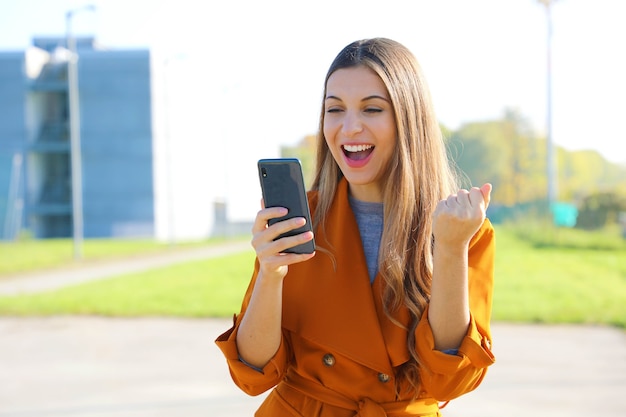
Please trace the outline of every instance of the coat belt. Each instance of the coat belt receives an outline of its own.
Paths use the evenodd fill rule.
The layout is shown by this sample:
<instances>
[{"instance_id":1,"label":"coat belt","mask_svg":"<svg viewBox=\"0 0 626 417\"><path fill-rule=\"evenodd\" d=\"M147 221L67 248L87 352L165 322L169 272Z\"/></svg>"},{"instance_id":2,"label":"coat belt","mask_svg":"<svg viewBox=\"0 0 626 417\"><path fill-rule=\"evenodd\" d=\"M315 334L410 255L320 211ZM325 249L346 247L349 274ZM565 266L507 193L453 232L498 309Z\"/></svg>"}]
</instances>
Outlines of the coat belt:
<instances>
[{"instance_id":1,"label":"coat belt","mask_svg":"<svg viewBox=\"0 0 626 417\"><path fill-rule=\"evenodd\" d=\"M357 401L352 400L341 394L316 382L301 376L291 371L282 383L277 386L278 392L284 395L294 394L307 396L326 404L354 411L354 417L403 417L438 416L439 409L438 402L432 398L426 398L414 400L383 403L376 402L367 397Z\"/></svg>"}]
</instances>

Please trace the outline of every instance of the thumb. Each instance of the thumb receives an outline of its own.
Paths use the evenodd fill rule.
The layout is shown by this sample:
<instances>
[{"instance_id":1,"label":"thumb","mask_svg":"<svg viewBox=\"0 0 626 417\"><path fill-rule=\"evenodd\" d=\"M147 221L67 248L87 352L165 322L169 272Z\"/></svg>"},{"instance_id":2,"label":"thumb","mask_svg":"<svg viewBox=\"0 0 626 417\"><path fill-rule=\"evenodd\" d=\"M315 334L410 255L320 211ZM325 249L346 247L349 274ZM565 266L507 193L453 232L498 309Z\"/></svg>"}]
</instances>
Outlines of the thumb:
<instances>
[{"instance_id":1,"label":"thumb","mask_svg":"<svg viewBox=\"0 0 626 417\"><path fill-rule=\"evenodd\" d=\"M482 193L485 204L485 211L488 207L491 199L492 184L488 183L485 183L480 189L481 193Z\"/></svg>"}]
</instances>

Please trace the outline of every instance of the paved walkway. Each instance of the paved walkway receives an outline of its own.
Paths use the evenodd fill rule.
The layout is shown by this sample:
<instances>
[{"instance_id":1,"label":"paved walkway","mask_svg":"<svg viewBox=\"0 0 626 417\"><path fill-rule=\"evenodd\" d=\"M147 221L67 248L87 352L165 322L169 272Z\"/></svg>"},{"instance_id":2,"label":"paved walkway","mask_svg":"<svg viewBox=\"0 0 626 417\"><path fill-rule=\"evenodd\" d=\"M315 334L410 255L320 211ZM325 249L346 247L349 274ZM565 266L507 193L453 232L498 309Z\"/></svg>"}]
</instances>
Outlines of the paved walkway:
<instances>
[{"instance_id":1,"label":"paved walkway","mask_svg":"<svg viewBox=\"0 0 626 417\"><path fill-rule=\"evenodd\" d=\"M149 417L251 417L263 397L249 397L238 390L231 381L223 357L213 342L216 336L229 327L229 320L204 319L190 320L160 318L140 319L112 319L93 317L53 317L49 318L0 318L0 417ZM618 330L602 327L512 325L497 323L493 327L497 361L482 384L476 391L450 403L444 410L443 417L583 417L599 415L606 417L624 417L626 405L626 335Z\"/></svg>"},{"instance_id":2,"label":"paved walkway","mask_svg":"<svg viewBox=\"0 0 626 417\"><path fill-rule=\"evenodd\" d=\"M88 417L250 417L264 396L248 397L237 389L230 379L225 361L212 341L231 324L225 319L173 319L165 318L111 319L96 317L71 317L25 318L0 317L0 417L36 417L59 416ZM495 323L493 327L496 362L483 383L476 391L450 403L444 410L443 417L584 417L592 415L607 417L624 417L626 405L626 333L613 328L589 326L544 326ZM248 243L218 248L192 250L155 258L84 267L77 270L34 275L0 282L0 295L37 292L94 279L220 255L249 248Z\"/></svg>"},{"instance_id":3,"label":"paved walkway","mask_svg":"<svg viewBox=\"0 0 626 417\"><path fill-rule=\"evenodd\" d=\"M129 273L135 273L180 263L187 262L221 256L231 253L238 252L251 248L249 241L236 241L222 244L196 248L180 249L154 254L124 258L106 262L89 262L82 265L4 277L0 279L0 296L34 293L56 289L62 287Z\"/></svg>"}]
</instances>

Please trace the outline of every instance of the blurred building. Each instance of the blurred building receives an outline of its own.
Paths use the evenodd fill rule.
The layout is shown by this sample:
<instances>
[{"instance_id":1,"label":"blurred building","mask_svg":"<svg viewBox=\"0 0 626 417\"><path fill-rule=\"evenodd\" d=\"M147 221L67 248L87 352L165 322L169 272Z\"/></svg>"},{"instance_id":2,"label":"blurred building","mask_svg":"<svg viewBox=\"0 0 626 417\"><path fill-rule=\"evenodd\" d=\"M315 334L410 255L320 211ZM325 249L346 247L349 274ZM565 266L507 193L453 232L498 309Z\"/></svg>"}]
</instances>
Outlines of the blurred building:
<instances>
[{"instance_id":1,"label":"blurred building","mask_svg":"<svg viewBox=\"0 0 626 417\"><path fill-rule=\"evenodd\" d=\"M84 237L154 237L156 232L152 103L150 54L148 50L108 50L98 48L92 37L77 38L83 181ZM72 205L67 72L68 51L65 47L65 38L34 38L32 47L22 52L0 52L0 178L0 238L11 239L24 227L38 238L70 237L72 233Z\"/></svg>"},{"instance_id":2,"label":"blurred building","mask_svg":"<svg viewBox=\"0 0 626 417\"><path fill-rule=\"evenodd\" d=\"M146 237L169 242L248 234L252 223L250 218L229 220L229 212L234 205L223 197L246 195L251 192L229 185L227 172L239 172L241 164L248 168L245 183L260 194L255 170L256 160L246 161L241 152L237 153L237 164L230 164L229 151L230 139L222 133L233 130L228 121L207 118L206 100L214 93L200 91L200 77L207 77L204 68L181 65L184 58L161 56L147 49L123 50L107 49L98 45L93 37L78 37L77 41L83 200L84 238ZM69 55L64 37L36 37L28 50L0 52L0 240L12 240L24 229L37 238L71 237L73 227L67 67ZM251 209L252 217L258 208L256 204Z\"/></svg>"}]
</instances>

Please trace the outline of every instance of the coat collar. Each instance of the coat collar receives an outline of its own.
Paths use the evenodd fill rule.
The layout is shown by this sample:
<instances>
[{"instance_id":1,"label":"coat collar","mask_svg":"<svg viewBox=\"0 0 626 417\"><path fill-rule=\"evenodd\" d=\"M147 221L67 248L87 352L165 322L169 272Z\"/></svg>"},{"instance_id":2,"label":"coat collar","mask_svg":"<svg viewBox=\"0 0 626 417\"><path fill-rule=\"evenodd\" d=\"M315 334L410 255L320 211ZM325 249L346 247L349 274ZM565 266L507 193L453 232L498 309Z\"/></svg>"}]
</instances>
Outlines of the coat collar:
<instances>
[{"instance_id":1,"label":"coat collar","mask_svg":"<svg viewBox=\"0 0 626 417\"><path fill-rule=\"evenodd\" d=\"M406 330L392 323L385 315L382 307L381 296L383 286L379 275L374 285L370 284L367 267L357 223L348 201L348 182L343 178L338 186L329 214L326 219L325 230L316 229L315 238L318 246L331 252L335 260L335 266L330 255L318 249L314 258L301 264L291 265L284 282L283 313L283 327L325 348L339 353L380 372L390 373L392 367L406 361L409 355L406 346ZM401 313L397 319L403 319ZM315 201L310 205L315 208Z\"/></svg>"}]
</instances>

